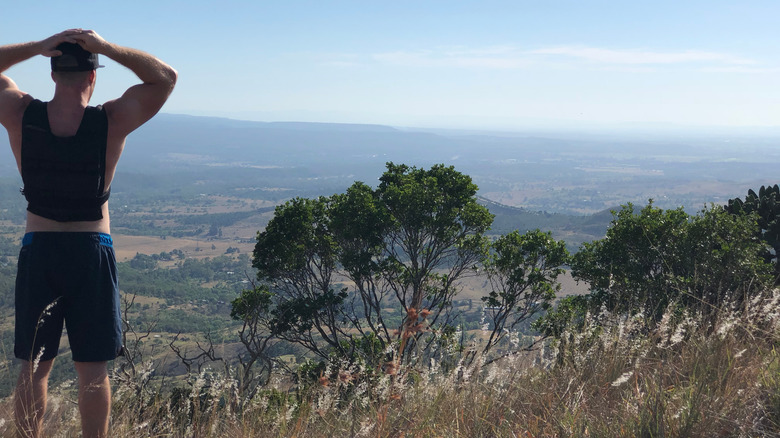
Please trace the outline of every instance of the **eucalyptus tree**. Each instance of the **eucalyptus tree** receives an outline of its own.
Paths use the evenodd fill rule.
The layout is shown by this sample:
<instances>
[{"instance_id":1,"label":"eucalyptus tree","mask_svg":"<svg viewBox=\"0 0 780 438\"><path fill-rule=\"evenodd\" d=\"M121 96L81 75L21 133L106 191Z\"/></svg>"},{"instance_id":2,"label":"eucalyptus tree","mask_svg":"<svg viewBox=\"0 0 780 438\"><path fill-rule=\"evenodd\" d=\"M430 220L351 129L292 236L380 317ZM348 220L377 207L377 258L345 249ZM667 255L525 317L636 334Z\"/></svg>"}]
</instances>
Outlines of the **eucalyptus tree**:
<instances>
[{"instance_id":1,"label":"eucalyptus tree","mask_svg":"<svg viewBox=\"0 0 780 438\"><path fill-rule=\"evenodd\" d=\"M759 237L755 216L729 214L724 207L712 206L691 217L682 209L664 210L653 206L652 202L637 212L631 203L616 212L604 239L584 244L572 258L571 266L574 279L586 281L590 286L590 294L563 299L555 311L548 313L535 326L547 335L560 336L570 324L581 325L586 314L599 314L603 308L619 315L643 315L649 326L656 325L670 305L703 316L705 323L712 322L721 309L742 305L746 300L766 292L771 279L772 267L762 256L767 246Z\"/></svg>"},{"instance_id":2,"label":"eucalyptus tree","mask_svg":"<svg viewBox=\"0 0 780 438\"><path fill-rule=\"evenodd\" d=\"M563 267L568 261L569 257L565 242L554 240L549 232L545 233L537 229L523 234L515 231L501 237L491 244L491 250L484 264L491 291L482 299L492 329L482 349L482 354L486 355L510 333L516 332L519 325L527 322L534 316L540 314L550 308L561 286L556 279L565 271ZM506 354L511 354L519 349L519 345ZM475 351L471 358L477 355Z\"/></svg>"},{"instance_id":3,"label":"eucalyptus tree","mask_svg":"<svg viewBox=\"0 0 780 438\"><path fill-rule=\"evenodd\" d=\"M775 268L776 283L780 282L780 237L780 187L776 184L772 186L761 186L758 193L751 189L744 200L737 198L729 200L726 210L734 214L755 214L758 225L757 235L772 248L773 254L765 251L764 256L769 260L774 260Z\"/></svg>"},{"instance_id":4,"label":"eucalyptus tree","mask_svg":"<svg viewBox=\"0 0 780 438\"><path fill-rule=\"evenodd\" d=\"M241 372L238 376L239 386L239 393L245 395L247 399L251 399L256 393L260 386L265 386L269 381L273 370L274 360L270 352L275 338L275 333L269 322L272 295L265 285L260 285L248 290L243 291L241 295L232 301L231 318L242 323L238 333L240 342L244 346L244 350L238 354L238 358Z\"/></svg>"},{"instance_id":5,"label":"eucalyptus tree","mask_svg":"<svg viewBox=\"0 0 780 438\"><path fill-rule=\"evenodd\" d=\"M328 358L329 347L338 350L340 354L348 353L344 341L351 337L347 327L342 322L342 304L347 295L345 291L336 289L337 263L337 248L329 227L328 198L310 199L296 198L276 208L275 215L264 231L258 233L252 265L258 270L258 279L267 282L273 295L272 317L269 323L278 337L301 345L321 357Z\"/></svg>"},{"instance_id":6,"label":"eucalyptus tree","mask_svg":"<svg viewBox=\"0 0 780 438\"><path fill-rule=\"evenodd\" d=\"M274 217L263 232L258 233L253 262L260 280L268 283L274 296L273 327L279 337L301 345L324 359L334 352L341 357L358 357L371 362L382 360L381 351L400 336L399 329L406 324L396 317L392 325L387 322L388 314L417 315L425 309L430 327L447 322L453 298L458 291L458 281L482 261L487 247L485 235L494 217L476 201L477 187L468 176L444 165L435 165L428 170L389 163L376 190L358 181L344 193L316 199L294 199L277 208Z\"/></svg>"},{"instance_id":7,"label":"eucalyptus tree","mask_svg":"<svg viewBox=\"0 0 780 438\"><path fill-rule=\"evenodd\" d=\"M377 199L387 212L389 219L382 245L383 267L381 273L390 285L398 301L408 313L409 309L428 309L432 311L431 321L435 323L438 318L451 304L451 300L457 292L457 282L484 259L488 244L484 235L492 223L493 217L485 207L477 203L476 197L477 187L469 176L459 173L452 166L437 165L428 170L389 163L376 191Z\"/></svg>"}]
</instances>

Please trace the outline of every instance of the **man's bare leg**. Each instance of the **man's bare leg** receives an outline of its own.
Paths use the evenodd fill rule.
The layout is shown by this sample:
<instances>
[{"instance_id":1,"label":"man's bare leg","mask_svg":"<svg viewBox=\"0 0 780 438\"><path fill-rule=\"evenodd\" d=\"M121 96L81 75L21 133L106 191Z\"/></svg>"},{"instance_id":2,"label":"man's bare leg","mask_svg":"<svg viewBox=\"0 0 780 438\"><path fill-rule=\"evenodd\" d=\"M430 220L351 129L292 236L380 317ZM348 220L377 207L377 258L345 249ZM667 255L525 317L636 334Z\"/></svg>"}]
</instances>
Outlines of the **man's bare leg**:
<instances>
[{"instance_id":1,"label":"man's bare leg","mask_svg":"<svg viewBox=\"0 0 780 438\"><path fill-rule=\"evenodd\" d=\"M48 378L53 365L53 360L41 361L35 366L33 362L22 361L22 368L19 375L15 392L15 399L14 416L19 435L23 437L36 437L40 436L47 400Z\"/></svg>"},{"instance_id":2,"label":"man's bare leg","mask_svg":"<svg viewBox=\"0 0 780 438\"><path fill-rule=\"evenodd\" d=\"M107 362L74 362L78 377L79 394L78 399L79 409L81 416L83 438L106 437L108 433L109 419L111 404L111 393L107 369Z\"/></svg>"}]
</instances>

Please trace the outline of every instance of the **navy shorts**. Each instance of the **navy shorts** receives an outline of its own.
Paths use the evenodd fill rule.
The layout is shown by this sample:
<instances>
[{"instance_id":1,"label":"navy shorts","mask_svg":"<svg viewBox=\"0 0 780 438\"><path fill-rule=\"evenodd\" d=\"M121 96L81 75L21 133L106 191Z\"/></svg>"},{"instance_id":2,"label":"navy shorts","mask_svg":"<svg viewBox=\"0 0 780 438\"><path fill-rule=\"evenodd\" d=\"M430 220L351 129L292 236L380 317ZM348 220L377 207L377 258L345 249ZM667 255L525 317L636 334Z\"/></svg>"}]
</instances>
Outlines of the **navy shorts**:
<instances>
[{"instance_id":1,"label":"navy shorts","mask_svg":"<svg viewBox=\"0 0 780 438\"><path fill-rule=\"evenodd\" d=\"M91 232L35 232L25 234L19 256L15 295L16 320L14 353L16 357L28 361L52 359L57 355L64 321L74 361L85 362L99 362L115 359L122 350L122 331L116 261L111 237L107 234Z\"/></svg>"}]
</instances>

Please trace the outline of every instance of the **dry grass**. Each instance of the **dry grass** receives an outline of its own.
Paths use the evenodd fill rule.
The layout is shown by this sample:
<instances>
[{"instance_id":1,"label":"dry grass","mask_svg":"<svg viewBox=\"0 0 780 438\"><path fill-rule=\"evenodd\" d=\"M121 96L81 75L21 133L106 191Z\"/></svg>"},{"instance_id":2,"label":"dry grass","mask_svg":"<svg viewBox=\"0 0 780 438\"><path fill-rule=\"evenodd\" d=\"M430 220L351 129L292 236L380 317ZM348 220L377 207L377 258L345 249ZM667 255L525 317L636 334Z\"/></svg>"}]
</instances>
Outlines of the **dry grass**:
<instances>
[{"instance_id":1,"label":"dry grass","mask_svg":"<svg viewBox=\"0 0 780 438\"><path fill-rule=\"evenodd\" d=\"M390 367L385 373L346 367L328 370L321 381L293 391L282 391L281 381L274 382L249 400L239 395L236 383L218 373L204 372L189 377L189 383L173 390L174 384L151 380L152 365L138 373L132 381L113 381L116 386L112 420L112 437L574 437L780 437L780 290L771 296L753 302L742 313L722 312L714 328L706 331L694 318L667 319L654 332L643 331L640 319L613 318L611 324L567 335L564 342L483 367L480 363L445 373L439 362L413 367ZM47 436L78 436L78 418L71 388L52 388L52 399L46 419ZM0 403L0 436L11 436L10 401Z\"/></svg>"},{"instance_id":2,"label":"dry grass","mask_svg":"<svg viewBox=\"0 0 780 438\"><path fill-rule=\"evenodd\" d=\"M115 242L117 261L121 262L131 260L137 253L148 254L158 254L163 251L168 252L177 249L183 251L188 258L196 258L215 257L223 255L229 247L238 247L242 253L252 254L255 244L237 242L226 238L220 239L193 239L169 237L165 239L155 236L131 236L119 234L111 235Z\"/></svg>"}]
</instances>

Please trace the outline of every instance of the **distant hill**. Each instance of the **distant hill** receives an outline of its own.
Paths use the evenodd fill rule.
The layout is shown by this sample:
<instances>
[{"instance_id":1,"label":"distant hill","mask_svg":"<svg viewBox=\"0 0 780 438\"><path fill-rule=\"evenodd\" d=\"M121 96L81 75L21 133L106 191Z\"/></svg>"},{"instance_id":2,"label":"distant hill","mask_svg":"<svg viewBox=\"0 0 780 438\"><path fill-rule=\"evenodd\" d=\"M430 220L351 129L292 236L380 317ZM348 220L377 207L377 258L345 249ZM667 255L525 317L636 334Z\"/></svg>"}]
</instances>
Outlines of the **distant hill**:
<instances>
[{"instance_id":1,"label":"distant hill","mask_svg":"<svg viewBox=\"0 0 780 438\"><path fill-rule=\"evenodd\" d=\"M535 229L552 232L555 238L566 240L570 250L575 251L583 242L587 242L602 238L605 234L612 217L610 209L591 215L572 215L534 211L525 208L508 206L489 200L483 197L479 197L479 203L487 207L491 213L495 215L494 221L490 233L499 234L505 234L515 230L523 232Z\"/></svg>"},{"instance_id":2,"label":"distant hill","mask_svg":"<svg viewBox=\"0 0 780 438\"><path fill-rule=\"evenodd\" d=\"M351 166L373 163L383 166L386 161L414 161L425 164L445 161L473 145L467 140L455 140L432 134L404 132L390 127L370 125L303 123L276 123L248 122L225 119L161 114L157 116L135 133L128 141L128 147L123 158L125 166L155 168L197 164L224 165L303 167L310 166Z\"/></svg>"},{"instance_id":3,"label":"distant hill","mask_svg":"<svg viewBox=\"0 0 780 438\"><path fill-rule=\"evenodd\" d=\"M372 164L382 165L388 161L402 162L422 166L439 163L468 167L486 163L529 162L560 159L565 156L597 156L667 154L680 155L691 149L677 144L654 143L638 139L630 142L612 139L568 139L545 138L519 134L511 135L435 133L378 125L290 122L257 122L208 117L160 114L131 135L124 157L125 166L143 165L147 168L192 164L240 164L252 166L344 166Z\"/></svg>"},{"instance_id":4,"label":"distant hill","mask_svg":"<svg viewBox=\"0 0 780 438\"><path fill-rule=\"evenodd\" d=\"M157 181L161 188L172 185L170 178L185 183L182 192L213 193L227 189L255 190L259 188L278 191L274 198L338 193L357 180L374 185L389 161L425 168L438 163L455 166L457 170L471 176L484 197L506 204L524 206L529 210L574 214L591 214L630 202L643 205L651 197L662 209L683 206L693 212L710 203L725 203L727 199L743 195L750 188L776 183L780 154L776 139L751 137L707 137L670 139L651 135L631 137L581 135L571 132L527 132L507 133L413 129L376 125L290 122L255 122L212 117L160 114L130 135L117 176L116 194L136 190L122 181ZM5 137L0 135L0 171L15 176L15 167ZM556 218L529 218L530 222L557 222Z\"/></svg>"}]
</instances>

